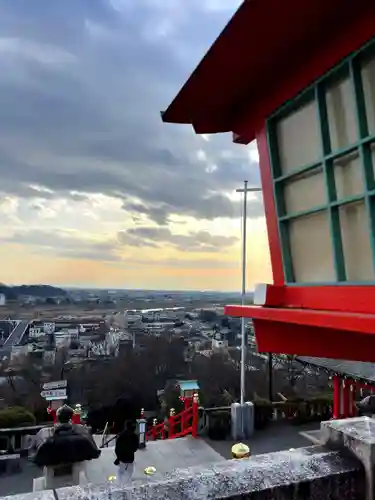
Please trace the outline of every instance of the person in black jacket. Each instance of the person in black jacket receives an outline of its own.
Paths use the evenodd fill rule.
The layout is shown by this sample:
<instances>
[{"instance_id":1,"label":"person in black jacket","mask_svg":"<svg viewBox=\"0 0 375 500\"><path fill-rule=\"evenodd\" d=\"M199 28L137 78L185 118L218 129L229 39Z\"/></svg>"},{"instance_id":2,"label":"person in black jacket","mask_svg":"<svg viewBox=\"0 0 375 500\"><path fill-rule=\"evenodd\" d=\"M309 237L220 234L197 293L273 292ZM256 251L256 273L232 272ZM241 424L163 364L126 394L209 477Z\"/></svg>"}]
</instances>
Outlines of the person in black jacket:
<instances>
[{"instance_id":1,"label":"person in black jacket","mask_svg":"<svg viewBox=\"0 0 375 500\"><path fill-rule=\"evenodd\" d=\"M118 466L118 481L121 483L126 483L131 481L134 469L134 457L139 445L139 439L137 434L136 434L134 422L127 422L123 431L117 436L115 448L116 459L114 463Z\"/></svg>"},{"instance_id":2,"label":"person in black jacket","mask_svg":"<svg viewBox=\"0 0 375 500\"><path fill-rule=\"evenodd\" d=\"M34 458L34 462L39 466L54 466L64 464L74 463L98 458L101 453L92 437L82 425L72 424L71 419L74 410L65 404L57 412L58 423L54 429L49 429L49 436L38 444Z\"/></svg>"}]
</instances>

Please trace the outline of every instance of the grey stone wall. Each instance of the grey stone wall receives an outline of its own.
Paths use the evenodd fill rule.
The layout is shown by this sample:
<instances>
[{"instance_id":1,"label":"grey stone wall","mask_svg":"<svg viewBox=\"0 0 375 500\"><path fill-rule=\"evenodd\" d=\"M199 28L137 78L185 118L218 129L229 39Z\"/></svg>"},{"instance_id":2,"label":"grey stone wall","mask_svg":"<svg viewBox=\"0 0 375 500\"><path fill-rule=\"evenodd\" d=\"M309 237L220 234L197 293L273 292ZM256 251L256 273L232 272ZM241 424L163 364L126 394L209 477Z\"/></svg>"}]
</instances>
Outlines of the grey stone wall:
<instances>
[{"instance_id":1,"label":"grey stone wall","mask_svg":"<svg viewBox=\"0 0 375 500\"><path fill-rule=\"evenodd\" d=\"M356 458L347 456L344 452L315 447L255 456L249 459L219 462L204 470L199 467L176 471L168 476L165 480L134 484L130 487L123 488L113 485L62 488L54 492L58 500L204 500L208 499L295 500L364 500L365 484L364 470L361 464ZM9 500L53 500L53 492L47 491L37 497L33 494L5 497Z\"/></svg>"},{"instance_id":2,"label":"grey stone wall","mask_svg":"<svg viewBox=\"0 0 375 500\"><path fill-rule=\"evenodd\" d=\"M184 470L176 470L161 480L154 477L140 481L134 481L131 486L123 487L112 484L97 486L92 485L71 487L50 491L5 497L1 500L189 500L223 499L247 500L375 500L374 489L375 459L375 420L364 417L337 421L323 422L321 428L321 441L325 446L316 446L256 456L247 459L218 462L206 468L194 467Z\"/></svg>"}]
</instances>

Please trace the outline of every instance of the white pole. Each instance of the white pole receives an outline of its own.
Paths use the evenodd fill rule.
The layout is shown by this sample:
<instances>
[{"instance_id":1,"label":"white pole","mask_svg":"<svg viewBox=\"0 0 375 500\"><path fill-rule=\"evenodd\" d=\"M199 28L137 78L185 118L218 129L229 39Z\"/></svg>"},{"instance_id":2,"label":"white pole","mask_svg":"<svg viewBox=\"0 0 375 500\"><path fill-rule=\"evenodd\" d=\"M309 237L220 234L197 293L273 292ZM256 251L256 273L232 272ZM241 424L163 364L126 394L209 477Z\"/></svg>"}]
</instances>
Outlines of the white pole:
<instances>
[{"instance_id":1,"label":"white pole","mask_svg":"<svg viewBox=\"0 0 375 500\"><path fill-rule=\"evenodd\" d=\"M248 181L244 181L244 189L237 189L236 191L244 194L243 203L243 225L242 258L242 282L241 305L244 306L246 301L246 267L247 245L247 192L258 192L262 189L257 187L248 188ZM245 323L245 319L243 316L241 319L241 369L240 392L240 402L242 406L245 401L245 391L246 355L247 346L246 346Z\"/></svg>"},{"instance_id":2,"label":"white pole","mask_svg":"<svg viewBox=\"0 0 375 500\"><path fill-rule=\"evenodd\" d=\"M244 181L243 213L243 229L242 262L242 284L241 305L244 306L245 304L246 292L246 247L247 215L247 187L248 181ZM246 359L245 326L245 319L243 316L241 319L241 398L240 400L242 406L245 401L245 373Z\"/></svg>"}]
</instances>

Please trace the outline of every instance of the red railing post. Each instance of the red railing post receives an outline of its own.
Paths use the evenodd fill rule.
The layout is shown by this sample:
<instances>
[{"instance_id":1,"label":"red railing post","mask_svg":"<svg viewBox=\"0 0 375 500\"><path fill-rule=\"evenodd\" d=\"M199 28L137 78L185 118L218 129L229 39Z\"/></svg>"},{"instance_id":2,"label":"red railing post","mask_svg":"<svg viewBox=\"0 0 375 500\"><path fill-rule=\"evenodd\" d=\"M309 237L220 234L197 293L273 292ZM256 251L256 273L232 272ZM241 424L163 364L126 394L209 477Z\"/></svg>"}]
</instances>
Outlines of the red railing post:
<instances>
[{"instance_id":1,"label":"red railing post","mask_svg":"<svg viewBox=\"0 0 375 500\"><path fill-rule=\"evenodd\" d=\"M181 412L181 428L180 432L183 433L185 430L185 423L188 427L188 425L187 419L185 419L185 414L186 416L185 410Z\"/></svg>"},{"instance_id":2,"label":"red railing post","mask_svg":"<svg viewBox=\"0 0 375 500\"><path fill-rule=\"evenodd\" d=\"M72 423L75 424L81 424L81 418L82 408L80 404L76 404L75 407L72 419Z\"/></svg>"},{"instance_id":3,"label":"red railing post","mask_svg":"<svg viewBox=\"0 0 375 500\"><path fill-rule=\"evenodd\" d=\"M153 440L156 440L157 436L156 435L156 428L158 424L158 422L156 418L154 418L153 421L152 436Z\"/></svg>"},{"instance_id":4,"label":"red railing post","mask_svg":"<svg viewBox=\"0 0 375 500\"><path fill-rule=\"evenodd\" d=\"M169 438L172 439L174 438L174 433L175 415L175 411L172 407L170 411L169 424Z\"/></svg>"},{"instance_id":5,"label":"red railing post","mask_svg":"<svg viewBox=\"0 0 375 500\"><path fill-rule=\"evenodd\" d=\"M192 407L192 436L196 439L198 435L198 431L199 411L199 399L198 394L194 394L193 398Z\"/></svg>"}]
</instances>

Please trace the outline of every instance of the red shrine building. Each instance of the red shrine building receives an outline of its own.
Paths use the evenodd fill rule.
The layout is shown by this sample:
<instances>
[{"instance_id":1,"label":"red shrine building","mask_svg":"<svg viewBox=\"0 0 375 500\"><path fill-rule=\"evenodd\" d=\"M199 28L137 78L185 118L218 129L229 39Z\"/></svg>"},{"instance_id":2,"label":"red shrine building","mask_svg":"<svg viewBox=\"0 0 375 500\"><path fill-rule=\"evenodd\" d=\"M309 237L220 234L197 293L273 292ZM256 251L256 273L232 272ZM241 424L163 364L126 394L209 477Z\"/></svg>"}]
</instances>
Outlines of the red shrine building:
<instances>
[{"instance_id":1,"label":"red shrine building","mask_svg":"<svg viewBox=\"0 0 375 500\"><path fill-rule=\"evenodd\" d=\"M192 125L197 134L232 132L234 142L245 146L255 139L257 143L273 277L273 283L261 285L256 289L254 306L226 306L226 315L252 317L259 351L318 357L375 362L375 32L375 2L370 0L275 0L245 0L234 15L162 116L164 122ZM354 412L352 402L357 381L338 376L334 379L336 416L349 416Z\"/></svg>"}]
</instances>

